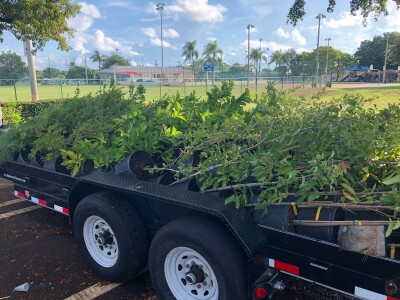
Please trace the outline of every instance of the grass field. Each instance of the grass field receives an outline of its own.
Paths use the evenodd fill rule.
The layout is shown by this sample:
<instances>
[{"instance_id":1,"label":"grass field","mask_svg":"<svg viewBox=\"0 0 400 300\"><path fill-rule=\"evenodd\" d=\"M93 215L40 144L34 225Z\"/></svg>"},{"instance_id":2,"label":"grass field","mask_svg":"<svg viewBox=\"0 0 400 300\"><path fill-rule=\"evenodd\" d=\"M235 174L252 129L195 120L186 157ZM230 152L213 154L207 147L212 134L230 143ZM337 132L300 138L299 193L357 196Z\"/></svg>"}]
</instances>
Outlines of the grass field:
<instances>
[{"instance_id":1,"label":"grass field","mask_svg":"<svg viewBox=\"0 0 400 300\"><path fill-rule=\"evenodd\" d=\"M342 96L346 94L352 95L359 94L366 98L374 98L373 104L380 108L385 106L389 103L396 103L400 104L400 84L391 84L383 85L373 84L367 85L362 83L360 84L334 84L332 88L327 88L321 99L329 99ZM78 87L73 85L44 85L38 87L39 96L41 100L50 99L57 99L73 97ZM30 86L16 86L16 87L0 86L0 102L15 101L16 97L18 102L30 101ZM161 86L161 95L175 95L178 91L181 96L188 95L194 90L198 96L203 97L206 95L206 91L211 89L211 84L207 86L203 85L194 85L190 84L185 86ZM312 88L308 85L297 89L292 94L296 96L311 96L321 91L323 88ZM146 86L146 98L149 100L159 99L160 95L160 86ZM266 82L261 82L256 89L254 84L249 85L252 97L256 98L256 96L260 97L265 90ZM79 85L80 95L98 92L102 87L95 85ZM246 82L239 81L235 83L233 94L238 97L246 89ZM293 88L292 84L277 84L276 87L286 89ZM120 86L124 91L128 91L128 86Z\"/></svg>"}]
</instances>

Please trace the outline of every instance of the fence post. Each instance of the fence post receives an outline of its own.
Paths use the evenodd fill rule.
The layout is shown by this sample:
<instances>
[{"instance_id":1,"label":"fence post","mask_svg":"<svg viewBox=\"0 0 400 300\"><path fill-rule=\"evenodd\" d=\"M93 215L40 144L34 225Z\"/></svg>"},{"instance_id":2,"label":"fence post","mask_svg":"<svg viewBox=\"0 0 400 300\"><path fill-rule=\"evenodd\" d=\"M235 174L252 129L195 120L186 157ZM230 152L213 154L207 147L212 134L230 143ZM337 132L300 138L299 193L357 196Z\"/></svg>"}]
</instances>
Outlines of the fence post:
<instances>
[{"instance_id":1,"label":"fence post","mask_svg":"<svg viewBox=\"0 0 400 300\"><path fill-rule=\"evenodd\" d=\"M15 97L15 101L18 101L17 93L16 86L16 80L13 81L14 93Z\"/></svg>"}]
</instances>

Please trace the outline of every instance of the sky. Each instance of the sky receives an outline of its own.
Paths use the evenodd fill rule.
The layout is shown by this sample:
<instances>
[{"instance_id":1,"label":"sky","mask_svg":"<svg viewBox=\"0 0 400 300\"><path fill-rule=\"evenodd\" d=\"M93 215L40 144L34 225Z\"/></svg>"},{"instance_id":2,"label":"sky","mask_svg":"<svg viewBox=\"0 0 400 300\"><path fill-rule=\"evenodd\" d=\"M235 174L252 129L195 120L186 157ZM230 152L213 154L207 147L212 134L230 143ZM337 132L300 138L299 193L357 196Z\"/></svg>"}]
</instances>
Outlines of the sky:
<instances>
[{"instance_id":1,"label":"sky","mask_svg":"<svg viewBox=\"0 0 400 300\"><path fill-rule=\"evenodd\" d=\"M349 10L349 0L338 1L334 13L327 13L328 0L308 0L306 8L307 16L294 27L286 22L287 12L295 0L163 0L165 4L162 17L163 23L163 32L164 66L175 66L183 64L182 49L186 41L197 40L197 50L201 56L205 45L211 41L217 40L219 46L223 52L223 60L229 64L246 64L248 36L247 25L255 25L250 34L250 48L261 47L270 56L274 51L294 48L297 52L310 51L316 48L317 43L318 21L315 17L321 12L327 17L321 21L320 34L320 45L327 45L326 38L331 38L330 45L337 49L352 54L357 50L361 41L370 39L385 32L400 31L400 11L393 0L388 0L389 16L380 16L378 23L374 21L372 15L368 20L367 26L363 26L361 15L351 16ZM155 9L156 2L141 0L88 0L84 2L78 2L81 6L81 12L67 23L76 30L74 38L67 40L72 49L69 53L58 50L55 42L48 42L43 50L37 53L36 62L37 71L51 66L64 70L73 61L78 65L83 65L86 57L87 66L97 68L89 57L97 50L106 56L116 53L127 58L132 65L161 66L161 13ZM16 40L10 33L4 32L4 41L0 45L0 51L12 51L24 57L22 41Z\"/></svg>"}]
</instances>

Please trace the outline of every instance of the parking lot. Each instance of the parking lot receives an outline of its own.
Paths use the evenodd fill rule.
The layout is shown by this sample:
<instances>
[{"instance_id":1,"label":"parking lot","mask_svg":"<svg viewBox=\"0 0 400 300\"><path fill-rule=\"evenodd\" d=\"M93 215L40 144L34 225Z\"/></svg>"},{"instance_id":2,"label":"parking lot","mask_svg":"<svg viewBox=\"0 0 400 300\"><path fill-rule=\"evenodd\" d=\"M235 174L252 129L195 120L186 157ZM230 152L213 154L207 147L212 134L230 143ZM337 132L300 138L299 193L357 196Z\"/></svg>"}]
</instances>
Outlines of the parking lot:
<instances>
[{"instance_id":1,"label":"parking lot","mask_svg":"<svg viewBox=\"0 0 400 300\"><path fill-rule=\"evenodd\" d=\"M115 299L132 300L157 300L148 271L133 280L123 284L110 283L99 278L89 267L80 255L78 248L74 241L72 230L68 217L33 204L24 200L17 199L13 194L12 185L0 179L0 234L1 238L0 249L0 300L10 299L55 300L55 299L80 300L98 299L103 300ZM344 296L320 287L288 277L284 280L291 286L275 296L275 300L351 299L351 297ZM26 292L15 292L14 288L27 282L30 289Z\"/></svg>"},{"instance_id":2,"label":"parking lot","mask_svg":"<svg viewBox=\"0 0 400 300\"><path fill-rule=\"evenodd\" d=\"M66 299L70 300L79 299L115 299L152 300L156 299L148 272L133 280L120 286L103 280L94 274L80 255L73 238L71 226L68 217L40 207L23 200L18 200L12 193L12 186L0 180L0 234L1 238L0 247L0 299ZM29 284L29 290L25 292L13 292L14 288L26 282Z\"/></svg>"}]
</instances>

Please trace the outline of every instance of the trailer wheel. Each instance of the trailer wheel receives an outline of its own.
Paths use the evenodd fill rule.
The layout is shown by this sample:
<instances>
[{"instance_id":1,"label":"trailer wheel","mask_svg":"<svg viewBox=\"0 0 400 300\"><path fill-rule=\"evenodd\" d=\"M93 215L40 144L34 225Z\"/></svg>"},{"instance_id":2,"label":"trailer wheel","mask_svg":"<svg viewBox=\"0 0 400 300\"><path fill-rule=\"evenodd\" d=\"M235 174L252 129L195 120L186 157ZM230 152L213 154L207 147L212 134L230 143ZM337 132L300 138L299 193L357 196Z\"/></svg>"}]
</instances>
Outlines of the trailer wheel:
<instances>
[{"instance_id":1,"label":"trailer wheel","mask_svg":"<svg viewBox=\"0 0 400 300\"><path fill-rule=\"evenodd\" d=\"M139 274L144 269L149 247L146 232L138 214L133 207L120 198L109 193L101 192L85 197L78 205L74 214L73 223L74 233L78 244L87 260L96 273L108 280L118 282L123 282Z\"/></svg>"},{"instance_id":2,"label":"trailer wheel","mask_svg":"<svg viewBox=\"0 0 400 300\"><path fill-rule=\"evenodd\" d=\"M246 257L229 233L219 224L210 220L194 217L177 219L166 225L157 233L150 246L149 263L149 268L152 280L156 290L161 299L172 300L210 300L247 299L247 272Z\"/></svg>"}]
</instances>

